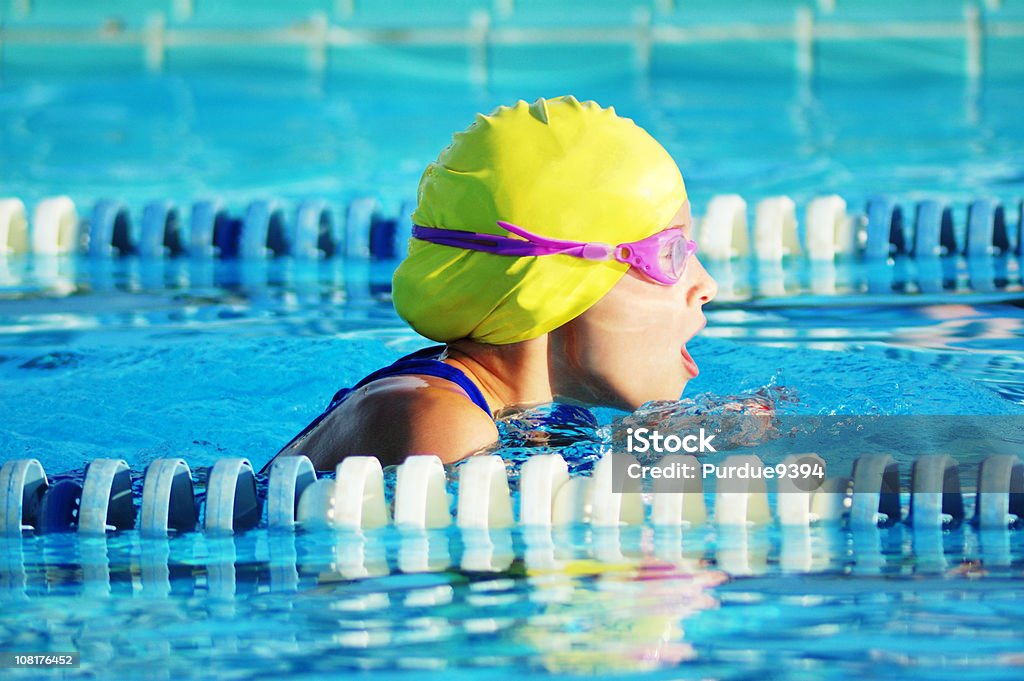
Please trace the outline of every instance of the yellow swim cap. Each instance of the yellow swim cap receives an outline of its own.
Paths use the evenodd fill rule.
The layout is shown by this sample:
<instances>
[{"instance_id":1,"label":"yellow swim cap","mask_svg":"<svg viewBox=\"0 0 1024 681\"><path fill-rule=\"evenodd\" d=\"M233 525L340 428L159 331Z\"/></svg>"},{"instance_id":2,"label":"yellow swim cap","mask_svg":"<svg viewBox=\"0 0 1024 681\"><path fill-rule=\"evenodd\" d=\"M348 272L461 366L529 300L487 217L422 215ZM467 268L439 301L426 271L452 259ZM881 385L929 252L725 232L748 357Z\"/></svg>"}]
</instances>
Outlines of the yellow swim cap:
<instances>
[{"instance_id":1,"label":"yellow swim cap","mask_svg":"<svg viewBox=\"0 0 1024 681\"><path fill-rule=\"evenodd\" d=\"M616 244L642 239L664 228L687 196L678 167L662 146L631 120L617 116L613 109L567 97L499 107L490 116L480 115L468 129L454 135L452 143L427 168L420 181L417 208L412 217L415 225L509 236L496 222L508 221L545 237ZM465 338L491 344L507 344L539 337L578 316L602 298L626 272L628 265L613 261L595 262L564 255L513 257L457 248L411 239L408 256L393 275L393 299L396 310L419 334L442 343Z\"/></svg>"}]
</instances>

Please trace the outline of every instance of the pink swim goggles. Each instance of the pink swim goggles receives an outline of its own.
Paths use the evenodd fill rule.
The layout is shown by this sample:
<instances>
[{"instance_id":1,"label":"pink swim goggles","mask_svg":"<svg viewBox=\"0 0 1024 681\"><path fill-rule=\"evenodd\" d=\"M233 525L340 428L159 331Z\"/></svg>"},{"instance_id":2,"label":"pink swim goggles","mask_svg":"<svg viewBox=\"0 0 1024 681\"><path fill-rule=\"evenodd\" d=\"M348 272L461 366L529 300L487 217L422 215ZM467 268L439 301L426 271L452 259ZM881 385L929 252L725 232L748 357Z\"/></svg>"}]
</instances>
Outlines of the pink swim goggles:
<instances>
[{"instance_id":1,"label":"pink swim goggles","mask_svg":"<svg viewBox=\"0 0 1024 681\"><path fill-rule=\"evenodd\" d=\"M565 255L595 261L613 260L624 263L659 284L670 286L678 282L684 273L687 262L697 249L696 242L687 238L681 228L670 228L638 241L612 245L599 242L581 242L548 238L534 234L514 224L498 221L499 226L525 240L487 234L417 226L412 228L412 237L437 244L507 256Z\"/></svg>"}]
</instances>

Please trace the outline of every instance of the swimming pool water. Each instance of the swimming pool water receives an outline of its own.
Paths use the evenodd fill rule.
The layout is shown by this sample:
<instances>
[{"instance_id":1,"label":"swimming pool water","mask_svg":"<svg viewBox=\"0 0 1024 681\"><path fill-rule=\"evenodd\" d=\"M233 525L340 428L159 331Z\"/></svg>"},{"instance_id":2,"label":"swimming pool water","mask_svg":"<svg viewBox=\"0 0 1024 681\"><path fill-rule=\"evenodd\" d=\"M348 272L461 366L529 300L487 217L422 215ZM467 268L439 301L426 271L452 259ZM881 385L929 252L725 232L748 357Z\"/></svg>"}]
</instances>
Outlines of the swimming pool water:
<instances>
[{"instance_id":1,"label":"swimming pool water","mask_svg":"<svg viewBox=\"0 0 1024 681\"><path fill-rule=\"evenodd\" d=\"M573 527L556 535L550 557L520 530L477 535L449 531L410 536L391 528L361 536L326 531L279 535L261 530L226 539L194 534L155 541L127 531L100 541L56 534L0 542L0 650L79 650L83 666L68 678L322 678L360 670L376 677L506 678L533 673L611 678L1017 678L1024 659L1020 581L1024 541L1021 531L988 534L966 527L927 537L900 526L856 534L818 526L798 537L774 527L734 534L709 526L666 534L647 527L604 532ZM254 198L379 197L391 213L413 195L421 168L474 113L506 102L571 92L615 106L661 139L682 167L698 214L713 194L738 191L749 200L784 192L802 203L818 193L838 192L855 206L872 192L952 200L963 222L963 203L980 195L1014 199L1024 182L1024 134L1016 82L930 78L842 83L773 79L579 77L481 89L381 80L370 87L289 74L114 76L7 73L0 94L0 192L30 201L64 192L83 205L113 195L136 207L157 197L186 203L213 194L239 206ZM155 458L181 455L201 477L219 456L247 456L258 467L321 410L334 391L423 343L394 316L386 286L394 262L206 263L74 259L55 264L11 260L0 270L0 459L38 457L50 474L77 474L94 457L124 458L138 474ZM970 295L926 302L911 295L735 301L708 308L709 328L689 347L702 369L685 396L707 408L738 396L769 396L787 414L1020 414L1024 408L1024 314L1012 289L998 301ZM597 409L602 425L623 415Z\"/></svg>"}]
</instances>

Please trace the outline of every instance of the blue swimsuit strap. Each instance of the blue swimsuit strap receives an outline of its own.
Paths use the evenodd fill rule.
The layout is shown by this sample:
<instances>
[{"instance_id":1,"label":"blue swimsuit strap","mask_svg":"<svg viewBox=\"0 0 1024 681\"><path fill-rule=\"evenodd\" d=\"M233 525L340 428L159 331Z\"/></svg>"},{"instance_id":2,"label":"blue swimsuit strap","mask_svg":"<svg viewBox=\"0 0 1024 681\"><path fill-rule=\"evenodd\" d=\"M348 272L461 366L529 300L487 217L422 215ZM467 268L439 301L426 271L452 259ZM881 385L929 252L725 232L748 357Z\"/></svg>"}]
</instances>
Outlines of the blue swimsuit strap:
<instances>
[{"instance_id":1,"label":"blue swimsuit strap","mask_svg":"<svg viewBox=\"0 0 1024 681\"><path fill-rule=\"evenodd\" d=\"M328 412L339 404L352 392L374 381L388 377L406 375L428 375L447 380L456 384L465 392L472 402L486 413L490 419L491 411L487 402L480 390L462 371L437 359L446 348L442 345L422 349L398 359L392 364L368 375L351 388L342 389L335 394L329 407Z\"/></svg>"}]
</instances>

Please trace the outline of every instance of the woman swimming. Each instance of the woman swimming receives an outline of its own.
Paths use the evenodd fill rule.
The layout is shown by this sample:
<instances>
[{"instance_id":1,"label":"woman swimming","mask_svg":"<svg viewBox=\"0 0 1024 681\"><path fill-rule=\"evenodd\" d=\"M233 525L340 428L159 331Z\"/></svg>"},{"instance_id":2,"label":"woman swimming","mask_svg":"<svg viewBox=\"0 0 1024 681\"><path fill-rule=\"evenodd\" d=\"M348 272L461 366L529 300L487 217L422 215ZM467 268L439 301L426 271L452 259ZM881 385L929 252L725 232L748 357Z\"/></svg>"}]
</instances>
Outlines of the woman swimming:
<instances>
[{"instance_id":1,"label":"woman swimming","mask_svg":"<svg viewBox=\"0 0 1024 681\"><path fill-rule=\"evenodd\" d=\"M706 324L701 307L715 296L717 286L698 261L690 232L692 219L683 179L671 156L642 128L595 103L562 97L499 108L456 135L421 177L409 254L394 273L393 298L396 311L421 335L442 343L401 359L335 395L329 407L277 454L306 454L318 469L332 469L345 455L374 454L386 465L399 463L409 454L437 454L445 463L460 460L495 442L499 435L492 416L506 407L566 400L633 410L647 400L677 400L698 368L685 346Z\"/></svg>"}]
</instances>

